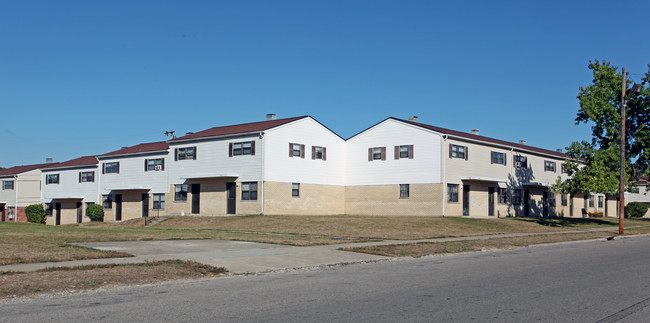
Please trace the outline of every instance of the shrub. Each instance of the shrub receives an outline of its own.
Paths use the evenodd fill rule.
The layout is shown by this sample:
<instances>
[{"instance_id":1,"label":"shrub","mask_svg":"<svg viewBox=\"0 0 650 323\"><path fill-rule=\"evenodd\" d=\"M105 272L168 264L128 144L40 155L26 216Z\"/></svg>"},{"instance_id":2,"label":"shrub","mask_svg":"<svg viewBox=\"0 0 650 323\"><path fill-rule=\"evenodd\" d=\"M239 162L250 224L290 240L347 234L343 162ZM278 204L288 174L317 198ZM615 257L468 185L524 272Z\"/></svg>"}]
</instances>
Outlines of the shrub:
<instances>
[{"instance_id":1,"label":"shrub","mask_svg":"<svg viewBox=\"0 0 650 323\"><path fill-rule=\"evenodd\" d=\"M643 203L639 202L632 202L627 205L627 216L634 218L643 217L646 213L648 209L648 206Z\"/></svg>"},{"instance_id":2,"label":"shrub","mask_svg":"<svg viewBox=\"0 0 650 323\"><path fill-rule=\"evenodd\" d=\"M33 204L28 206L25 209L26 219L27 217L28 222L32 223L45 224L46 222L46 218L45 211L42 204Z\"/></svg>"},{"instance_id":3,"label":"shrub","mask_svg":"<svg viewBox=\"0 0 650 323\"><path fill-rule=\"evenodd\" d=\"M604 217L603 216L603 212L595 212L591 213L592 212L588 213L589 217L598 218Z\"/></svg>"},{"instance_id":4,"label":"shrub","mask_svg":"<svg viewBox=\"0 0 650 323\"><path fill-rule=\"evenodd\" d=\"M103 222L104 214L103 207L100 205L96 204L92 204L87 207L86 211L86 215L90 218L91 221L102 222Z\"/></svg>"}]
</instances>

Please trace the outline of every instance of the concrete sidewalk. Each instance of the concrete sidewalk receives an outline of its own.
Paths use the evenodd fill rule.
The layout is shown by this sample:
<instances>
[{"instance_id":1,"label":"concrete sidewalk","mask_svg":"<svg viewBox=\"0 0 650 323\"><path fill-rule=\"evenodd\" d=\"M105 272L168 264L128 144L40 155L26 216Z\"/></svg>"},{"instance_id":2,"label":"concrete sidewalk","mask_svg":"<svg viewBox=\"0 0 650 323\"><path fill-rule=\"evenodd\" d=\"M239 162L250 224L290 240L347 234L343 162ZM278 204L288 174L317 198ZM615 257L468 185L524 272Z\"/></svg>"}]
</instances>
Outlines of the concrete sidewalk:
<instances>
[{"instance_id":1,"label":"concrete sidewalk","mask_svg":"<svg viewBox=\"0 0 650 323\"><path fill-rule=\"evenodd\" d=\"M122 258L111 258L58 262L23 264L0 266L0 271L32 271L45 268L103 264L128 264L173 259L190 260L214 266L225 267L232 273L239 274L268 272L277 270L385 260L392 258L387 257L337 250L343 248L426 242L440 242L543 235L608 231L613 231L615 227L582 230L538 233L520 233L416 240L388 240L377 242L350 243L304 247L248 242L220 240L174 240L152 241L101 242L81 243L76 245L103 250L113 250L125 252L134 255L134 257Z\"/></svg>"}]
</instances>

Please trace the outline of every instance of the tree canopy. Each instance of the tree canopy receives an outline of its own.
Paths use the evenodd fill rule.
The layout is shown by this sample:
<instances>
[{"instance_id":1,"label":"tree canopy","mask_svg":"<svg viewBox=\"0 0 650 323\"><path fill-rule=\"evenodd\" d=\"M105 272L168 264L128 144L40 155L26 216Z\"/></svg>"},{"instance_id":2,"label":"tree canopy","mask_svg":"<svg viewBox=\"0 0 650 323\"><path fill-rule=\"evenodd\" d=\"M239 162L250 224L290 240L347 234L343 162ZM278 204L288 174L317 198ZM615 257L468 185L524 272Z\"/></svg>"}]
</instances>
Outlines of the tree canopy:
<instances>
[{"instance_id":1,"label":"tree canopy","mask_svg":"<svg viewBox=\"0 0 650 323\"><path fill-rule=\"evenodd\" d=\"M592 132L591 141L573 142L567 149L568 160L566 166L570 178L563 182L558 179L554 190L566 193L579 193L588 192L612 194L618 192L620 171L621 97L622 73L608 62L590 61L588 66L593 74L592 84L579 88L578 98L580 107L575 120L577 124L590 124ZM630 88L634 82L631 77L627 76L626 105L626 181L650 175L650 89L647 85L650 80L650 63L647 71L640 81L642 88L640 93L630 93Z\"/></svg>"}]
</instances>

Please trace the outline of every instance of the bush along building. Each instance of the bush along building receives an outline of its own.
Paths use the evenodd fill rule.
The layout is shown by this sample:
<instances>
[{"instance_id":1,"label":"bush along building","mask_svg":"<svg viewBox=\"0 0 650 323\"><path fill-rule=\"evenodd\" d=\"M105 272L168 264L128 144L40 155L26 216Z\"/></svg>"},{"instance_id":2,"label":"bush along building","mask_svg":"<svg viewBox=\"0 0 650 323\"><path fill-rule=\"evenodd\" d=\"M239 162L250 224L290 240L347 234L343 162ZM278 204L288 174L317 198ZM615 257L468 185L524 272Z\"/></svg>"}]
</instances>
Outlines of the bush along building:
<instances>
[{"instance_id":1,"label":"bush along building","mask_svg":"<svg viewBox=\"0 0 650 323\"><path fill-rule=\"evenodd\" d=\"M528 146L523 142L513 143L481 136L477 130L470 133L455 131L420 123L415 116L407 120L388 118L345 140L310 116L276 119L274 115L267 115L267 121L217 127L158 142L135 145L94 157L85 157L54 165L34 167L43 182L42 202L46 204L49 225L89 221L84 208L94 203L101 203L105 211L104 221L118 221L157 215L241 215L249 214L330 215L400 215L496 217L513 216L549 216L582 217L585 212L616 216L616 200L603 195L583 195L567 196L552 193L549 188L559 178L566 178L563 165L566 157L564 153Z\"/></svg>"}]
</instances>

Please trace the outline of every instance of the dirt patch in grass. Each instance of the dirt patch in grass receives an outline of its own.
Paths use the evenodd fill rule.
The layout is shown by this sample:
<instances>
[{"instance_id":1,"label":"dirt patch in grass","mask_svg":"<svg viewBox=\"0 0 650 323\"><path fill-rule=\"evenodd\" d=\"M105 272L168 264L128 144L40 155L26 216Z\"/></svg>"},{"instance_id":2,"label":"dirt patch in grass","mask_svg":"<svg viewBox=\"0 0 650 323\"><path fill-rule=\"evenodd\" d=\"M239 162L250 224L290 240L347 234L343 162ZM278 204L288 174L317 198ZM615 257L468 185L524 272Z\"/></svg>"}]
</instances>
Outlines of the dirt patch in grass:
<instances>
[{"instance_id":1,"label":"dirt patch in grass","mask_svg":"<svg viewBox=\"0 0 650 323\"><path fill-rule=\"evenodd\" d=\"M191 278L214 277L222 276L228 271L223 268L210 266L188 261L173 260L169 261L151 262L139 264L117 265L97 265L66 268L51 268L30 272L0 272L0 298L10 298L68 291L91 290L110 285L128 285L149 284L172 280Z\"/></svg>"},{"instance_id":2,"label":"dirt patch in grass","mask_svg":"<svg viewBox=\"0 0 650 323\"><path fill-rule=\"evenodd\" d=\"M582 240L608 237L614 234L611 232L590 232L588 233L566 234L538 235L522 237L498 238L479 240L452 241L446 242L427 242L408 244L401 244L353 248L346 248L342 250L392 257L420 257L429 255L475 251L524 247L537 244Z\"/></svg>"}]
</instances>

